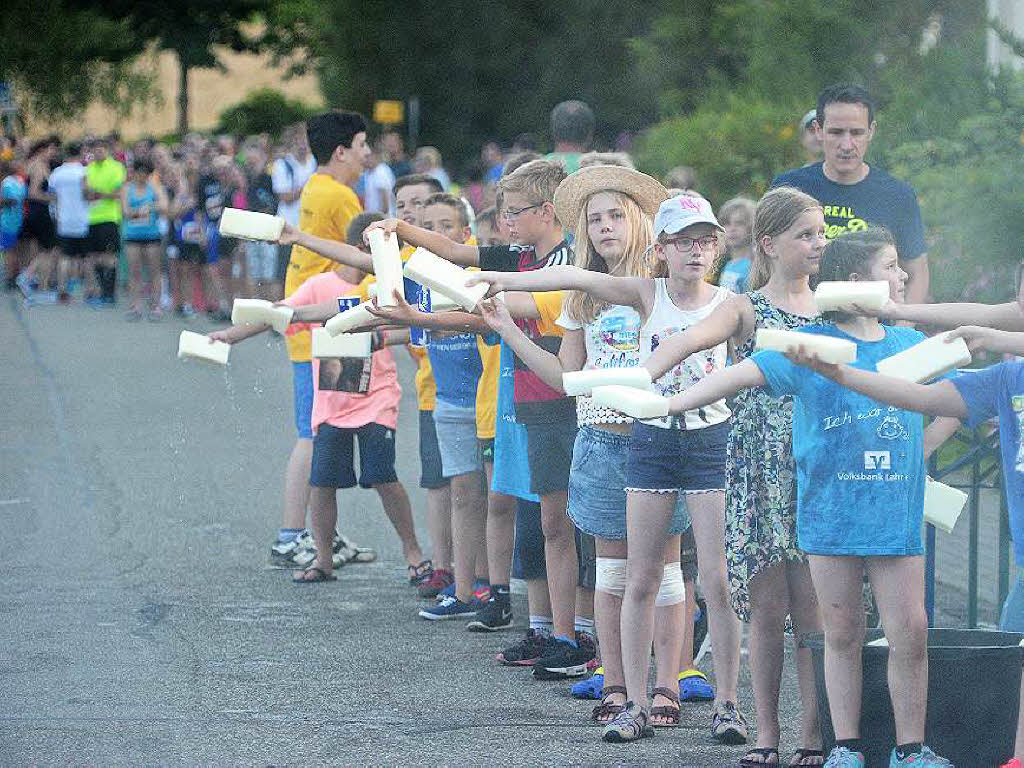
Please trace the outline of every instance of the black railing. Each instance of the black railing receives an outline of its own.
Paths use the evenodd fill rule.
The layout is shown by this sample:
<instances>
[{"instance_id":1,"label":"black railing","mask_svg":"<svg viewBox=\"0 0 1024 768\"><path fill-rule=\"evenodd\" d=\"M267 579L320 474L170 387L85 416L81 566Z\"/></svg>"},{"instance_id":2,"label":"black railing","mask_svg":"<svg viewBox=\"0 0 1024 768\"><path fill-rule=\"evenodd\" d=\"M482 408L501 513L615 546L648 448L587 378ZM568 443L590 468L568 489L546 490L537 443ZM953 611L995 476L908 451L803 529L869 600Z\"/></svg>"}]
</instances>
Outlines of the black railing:
<instances>
[{"instance_id":1,"label":"black railing","mask_svg":"<svg viewBox=\"0 0 1024 768\"><path fill-rule=\"evenodd\" d=\"M969 628L977 628L980 595L979 570L980 496L983 489L999 490L1000 505L998 548L997 609L1003 605L1009 589L1010 563L1010 533L1004 483L1002 478L998 427L991 421L974 430L962 428L939 450L933 454L930 464L930 473L933 478L968 492L966 516L968 527L967 610L967 624ZM930 624L934 626L935 606L935 578L936 530L930 523L926 528L926 602ZM955 446L955 456L940 467L939 454L949 452L949 445ZM966 471L966 482L963 476Z\"/></svg>"}]
</instances>

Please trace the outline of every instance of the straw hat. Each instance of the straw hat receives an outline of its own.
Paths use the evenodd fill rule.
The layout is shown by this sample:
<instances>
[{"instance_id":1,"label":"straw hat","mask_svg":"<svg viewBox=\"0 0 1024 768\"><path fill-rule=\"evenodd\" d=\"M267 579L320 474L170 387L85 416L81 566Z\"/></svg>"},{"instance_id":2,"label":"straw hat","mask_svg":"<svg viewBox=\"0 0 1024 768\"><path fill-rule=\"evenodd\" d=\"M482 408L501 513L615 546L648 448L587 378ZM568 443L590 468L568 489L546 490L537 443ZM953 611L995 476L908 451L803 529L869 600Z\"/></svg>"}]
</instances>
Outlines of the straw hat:
<instances>
[{"instance_id":1,"label":"straw hat","mask_svg":"<svg viewBox=\"0 0 1024 768\"><path fill-rule=\"evenodd\" d=\"M553 204L560 222L567 229L575 228L580 213L587 199L595 193L609 191L621 192L632 198L647 215L654 217L661 202L668 198L668 191L659 181L639 171L621 166L597 165L582 168L564 179L559 185L554 195Z\"/></svg>"}]
</instances>

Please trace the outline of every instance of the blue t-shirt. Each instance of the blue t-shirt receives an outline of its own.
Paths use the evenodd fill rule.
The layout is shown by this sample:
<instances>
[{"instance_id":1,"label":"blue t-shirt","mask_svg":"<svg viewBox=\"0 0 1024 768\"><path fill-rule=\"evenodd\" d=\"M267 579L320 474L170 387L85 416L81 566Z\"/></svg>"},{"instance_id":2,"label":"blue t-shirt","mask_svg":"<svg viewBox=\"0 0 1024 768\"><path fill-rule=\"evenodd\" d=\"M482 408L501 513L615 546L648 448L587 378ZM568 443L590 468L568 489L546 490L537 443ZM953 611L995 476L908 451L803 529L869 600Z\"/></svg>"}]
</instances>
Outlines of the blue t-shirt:
<instances>
[{"instance_id":1,"label":"blue t-shirt","mask_svg":"<svg viewBox=\"0 0 1024 768\"><path fill-rule=\"evenodd\" d=\"M0 209L0 231L11 234L17 233L21 229L23 214L23 205L27 192L27 186L18 176L11 174L4 178L0 184L0 196L5 204ZM13 201L14 205L6 205Z\"/></svg>"},{"instance_id":2,"label":"blue t-shirt","mask_svg":"<svg viewBox=\"0 0 1024 768\"><path fill-rule=\"evenodd\" d=\"M972 428L998 415L1002 464L1012 539L1014 543L1014 558L1017 565L1024 564L1024 446L1021 439L1024 428L1024 361L1008 361L977 371L964 372L952 379L968 411L968 425Z\"/></svg>"},{"instance_id":3,"label":"blue t-shirt","mask_svg":"<svg viewBox=\"0 0 1024 768\"><path fill-rule=\"evenodd\" d=\"M882 404L793 363L779 352L759 352L750 357L766 377L768 389L773 396L793 395L793 450L797 471L797 527L799 548L809 553L827 555L914 555L924 553L921 540L925 474L922 445L923 416ZM861 341L830 325L805 326L799 331L853 340L858 346L854 367L874 372L877 362L925 340L924 334L909 328L884 327L886 337L877 341Z\"/></svg>"},{"instance_id":4,"label":"blue t-shirt","mask_svg":"<svg viewBox=\"0 0 1024 768\"><path fill-rule=\"evenodd\" d=\"M531 492L531 477L528 464L525 460L527 453L527 437L526 428L516 420L514 401L514 378L515 370L514 353L508 345L501 342L497 399L497 413L494 450L494 465L492 491L539 503L539 497Z\"/></svg>"},{"instance_id":5,"label":"blue t-shirt","mask_svg":"<svg viewBox=\"0 0 1024 768\"><path fill-rule=\"evenodd\" d=\"M826 225L826 235L829 240L847 231L864 230L869 224L885 226L895 239L898 254L901 259L914 259L925 253L926 247L920 211L915 192L909 185L896 179L886 172L873 166L863 180L855 184L844 185L828 180L823 171L823 164L819 162L811 165L785 172L772 181L772 187L787 185L798 188L818 200L823 206Z\"/></svg>"},{"instance_id":6,"label":"blue t-shirt","mask_svg":"<svg viewBox=\"0 0 1024 768\"><path fill-rule=\"evenodd\" d=\"M731 259L723 268L719 278L718 285L734 293L739 294L747 292L746 286L751 264L751 258Z\"/></svg>"},{"instance_id":7,"label":"blue t-shirt","mask_svg":"<svg viewBox=\"0 0 1024 768\"><path fill-rule=\"evenodd\" d=\"M427 349L436 383L436 398L448 404L462 408L475 408L477 385L483 369L475 334L459 334L453 336L441 337L431 336Z\"/></svg>"}]
</instances>

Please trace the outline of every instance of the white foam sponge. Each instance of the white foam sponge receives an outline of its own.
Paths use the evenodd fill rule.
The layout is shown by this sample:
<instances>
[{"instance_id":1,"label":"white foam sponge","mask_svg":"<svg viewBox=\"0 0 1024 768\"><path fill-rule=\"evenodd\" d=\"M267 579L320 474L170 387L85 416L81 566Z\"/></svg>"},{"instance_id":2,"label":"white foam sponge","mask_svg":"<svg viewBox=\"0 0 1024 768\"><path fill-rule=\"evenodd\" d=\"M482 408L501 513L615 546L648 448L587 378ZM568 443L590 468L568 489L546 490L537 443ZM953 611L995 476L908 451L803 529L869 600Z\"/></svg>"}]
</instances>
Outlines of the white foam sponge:
<instances>
[{"instance_id":1,"label":"white foam sponge","mask_svg":"<svg viewBox=\"0 0 1024 768\"><path fill-rule=\"evenodd\" d=\"M819 311L823 312L843 309L855 304L870 310L879 310L889 301L889 285L887 281L827 281L818 284L814 294L814 301Z\"/></svg>"},{"instance_id":2,"label":"white foam sponge","mask_svg":"<svg viewBox=\"0 0 1024 768\"><path fill-rule=\"evenodd\" d=\"M562 378L563 388L566 395L571 396L589 396L595 386L620 385L647 391L652 390L652 383L650 375L646 368L640 367L632 368L612 368L583 370L563 373Z\"/></svg>"},{"instance_id":3,"label":"white foam sponge","mask_svg":"<svg viewBox=\"0 0 1024 768\"><path fill-rule=\"evenodd\" d=\"M854 342L833 337L787 330L762 328L756 331L755 345L758 350L770 350L784 352L796 349L801 346L827 363L853 363L857 356L857 348Z\"/></svg>"},{"instance_id":4,"label":"white foam sponge","mask_svg":"<svg viewBox=\"0 0 1024 768\"><path fill-rule=\"evenodd\" d=\"M428 287L433 291L447 296L464 309L471 312L488 291L486 282L467 287L466 283L472 273L422 248L417 248L405 264L405 276Z\"/></svg>"},{"instance_id":5,"label":"white foam sponge","mask_svg":"<svg viewBox=\"0 0 1024 768\"><path fill-rule=\"evenodd\" d=\"M324 327L332 337L348 332L350 329L371 323L377 319L367 309L368 304L364 302L348 309L329 319Z\"/></svg>"},{"instance_id":6,"label":"white foam sponge","mask_svg":"<svg viewBox=\"0 0 1024 768\"><path fill-rule=\"evenodd\" d=\"M236 298L233 303L231 319L233 324L264 324L271 325L276 332L283 334L290 323L294 314L294 308L282 305L275 305L269 301L257 299Z\"/></svg>"},{"instance_id":7,"label":"white foam sponge","mask_svg":"<svg viewBox=\"0 0 1024 768\"><path fill-rule=\"evenodd\" d=\"M618 385L595 386L590 393L594 404L618 411L636 419L646 419L661 418L668 415L669 407L669 399L656 393L628 386Z\"/></svg>"},{"instance_id":8,"label":"white foam sponge","mask_svg":"<svg viewBox=\"0 0 1024 768\"><path fill-rule=\"evenodd\" d=\"M191 358L219 364L226 365L228 361L231 345L220 341L212 341L208 336L186 330L180 333L178 351L177 355L179 359Z\"/></svg>"},{"instance_id":9,"label":"white foam sponge","mask_svg":"<svg viewBox=\"0 0 1024 768\"><path fill-rule=\"evenodd\" d=\"M949 343L945 342L950 332L946 331L930 338L906 350L879 361L876 368L879 373L917 383L921 383L933 379L959 367L969 364L973 358L963 338L958 338Z\"/></svg>"},{"instance_id":10,"label":"white foam sponge","mask_svg":"<svg viewBox=\"0 0 1024 768\"><path fill-rule=\"evenodd\" d=\"M394 306L396 302L393 295L396 290L403 296L403 281L402 264L396 235L392 232L386 235L381 229L371 229L367 236L368 242L371 252L373 270L376 276L377 290L377 302L379 306Z\"/></svg>"},{"instance_id":11,"label":"white foam sponge","mask_svg":"<svg viewBox=\"0 0 1024 768\"><path fill-rule=\"evenodd\" d=\"M218 230L222 236L261 241L276 241L280 238L284 224L284 219L273 215L228 207L223 209Z\"/></svg>"},{"instance_id":12,"label":"white foam sponge","mask_svg":"<svg viewBox=\"0 0 1024 768\"><path fill-rule=\"evenodd\" d=\"M368 332L346 333L333 336L324 327L314 327L312 331L312 357L320 359L325 358L369 358L372 353L372 334Z\"/></svg>"},{"instance_id":13,"label":"white foam sponge","mask_svg":"<svg viewBox=\"0 0 1024 768\"><path fill-rule=\"evenodd\" d=\"M968 495L963 491L934 480L930 477L926 477L926 481L924 497L924 521L948 533L952 533L958 519L968 500Z\"/></svg>"}]
</instances>

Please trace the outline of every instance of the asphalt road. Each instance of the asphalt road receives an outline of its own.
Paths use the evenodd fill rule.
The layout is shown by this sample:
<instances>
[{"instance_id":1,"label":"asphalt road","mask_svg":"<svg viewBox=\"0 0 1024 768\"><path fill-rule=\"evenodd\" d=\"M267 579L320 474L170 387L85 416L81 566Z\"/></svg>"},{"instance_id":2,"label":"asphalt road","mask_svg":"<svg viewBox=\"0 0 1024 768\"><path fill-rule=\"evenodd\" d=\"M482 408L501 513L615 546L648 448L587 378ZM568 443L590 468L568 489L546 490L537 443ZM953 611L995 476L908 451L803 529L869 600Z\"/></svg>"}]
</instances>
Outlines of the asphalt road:
<instances>
[{"instance_id":1,"label":"asphalt road","mask_svg":"<svg viewBox=\"0 0 1024 768\"><path fill-rule=\"evenodd\" d=\"M666 764L713 767L735 764L743 749L716 746L708 736L709 705L684 705L682 727L635 745L605 745L588 719L590 703L571 700L566 684L537 682L524 670L499 667L493 654L516 639L516 632L475 636L456 623L429 624L416 617L419 601L404 581L404 563L373 492L342 492L341 529L380 552L378 563L344 568L334 584L295 587L286 572L267 569L267 549L279 523L284 461L292 443L290 375L281 338L264 336L235 347L227 369L176 360L179 322L127 324L119 312L52 306L27 309L10 294L0 296L0 529L5 547L0 572L0 765L519 765ZM399 474L410 488L424 546L423 497L418 488L414 391L406 355L399 352L404 393L399 430ZM792 664L788 664L783 713L785 755L795 744ZM740 706L753 715L745 669Z\"/></svg>"}]
</instances>

